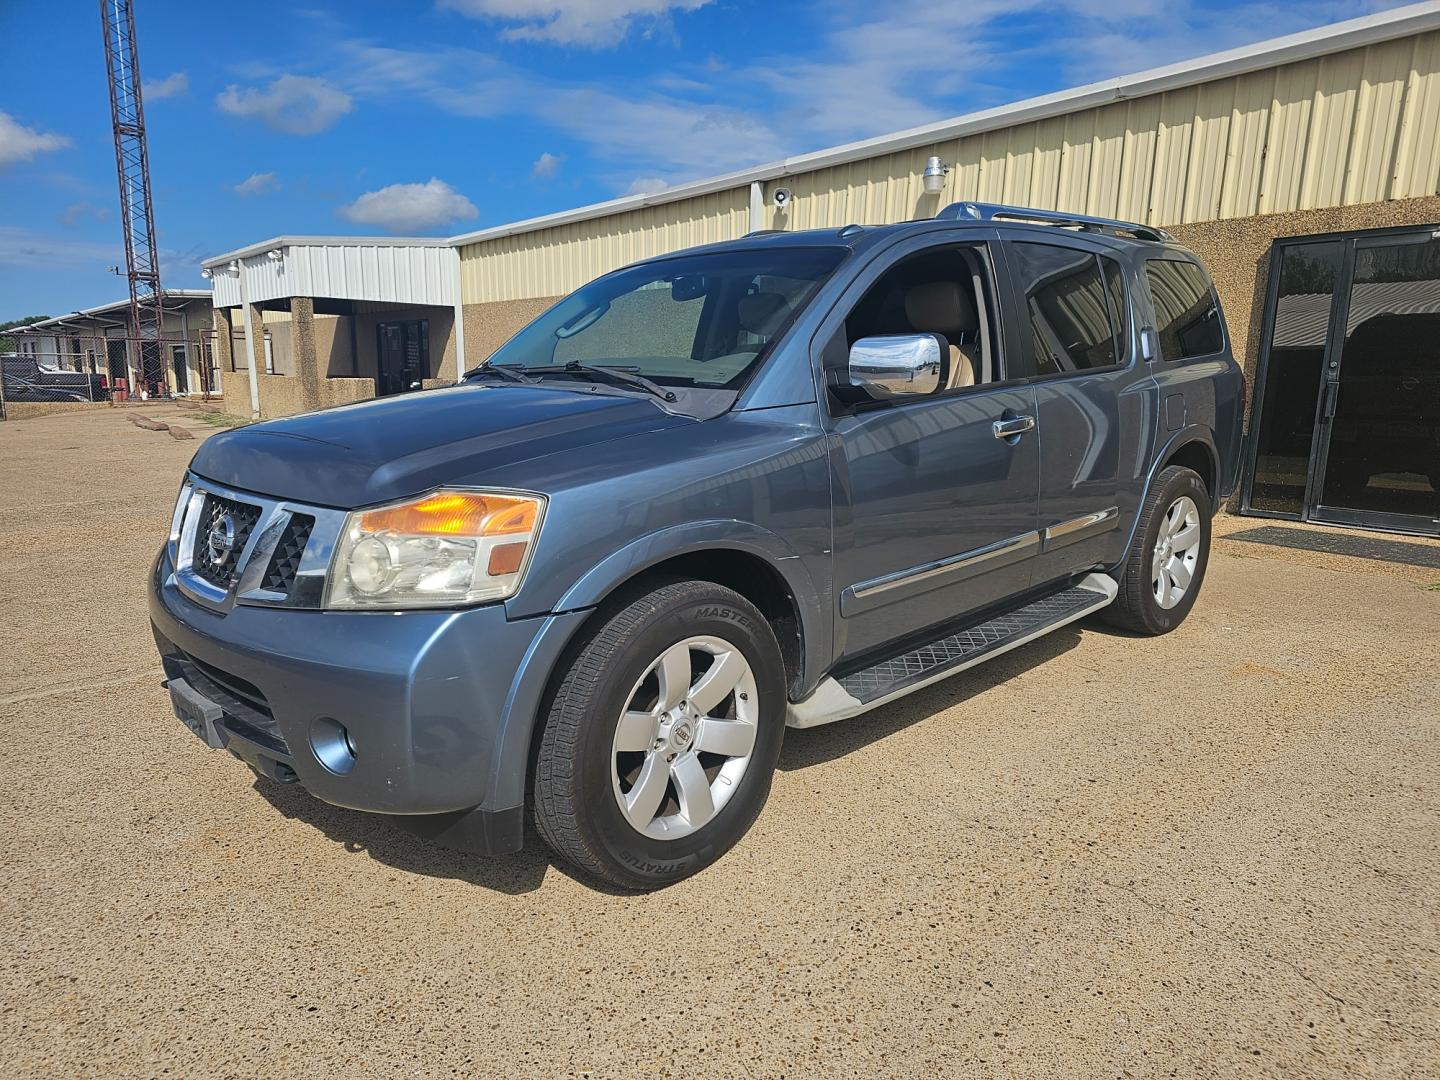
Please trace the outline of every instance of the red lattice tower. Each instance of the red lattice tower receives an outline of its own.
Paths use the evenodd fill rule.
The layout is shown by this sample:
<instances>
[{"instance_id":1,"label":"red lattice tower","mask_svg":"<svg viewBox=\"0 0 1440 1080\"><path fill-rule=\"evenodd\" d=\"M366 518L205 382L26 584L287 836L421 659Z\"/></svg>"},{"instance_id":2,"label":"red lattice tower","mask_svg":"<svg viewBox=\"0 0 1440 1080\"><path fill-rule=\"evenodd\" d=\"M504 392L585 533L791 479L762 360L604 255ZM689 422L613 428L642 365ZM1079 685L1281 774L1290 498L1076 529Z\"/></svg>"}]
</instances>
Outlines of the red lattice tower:
<instances>
[{"instance_id":1,"label":"red lattice tower","mask_svg":"<svg viewBox=\"0 0 1440 1080\"><path fill-rule=\"evenodd\" d=\"M134 17L130 0L100 0L125 246L130 306L130 335L134 343L131 356L138 356L141 369L134 391L146 386L163 394L168 393L160 343L163 333L163 305L154 221Z\"/></svg>"}]
</instances>

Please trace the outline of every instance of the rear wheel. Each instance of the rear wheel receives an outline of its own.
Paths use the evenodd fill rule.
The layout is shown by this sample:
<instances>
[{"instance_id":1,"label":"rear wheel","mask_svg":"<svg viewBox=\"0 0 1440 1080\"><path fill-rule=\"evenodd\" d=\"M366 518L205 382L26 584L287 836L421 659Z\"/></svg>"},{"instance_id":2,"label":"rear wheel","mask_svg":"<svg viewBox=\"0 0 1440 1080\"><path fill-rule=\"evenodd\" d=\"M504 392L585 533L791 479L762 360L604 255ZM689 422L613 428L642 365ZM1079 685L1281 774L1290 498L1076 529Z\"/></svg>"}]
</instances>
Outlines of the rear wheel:
<instances>
[{"instance_id":1,"label":"rear wheel","mask_svg":"<svg viewBox=\"0 0 1440 1080\"><path fill-rule=\"evenodd\" d=\"M1175 629L1187 617L1201 588L1208 562L1211 533L1211 499L1202 479L1194 470L1172 465L1159 472L1141 508L1137 532L1119 580L1119 591L1115 601L1101 615L1114 625L1142 634L1159 635Z\"/></svg>"},{"instance_id":2,"label":"rear wheel","mask_svg":"<svg viewBox=\"0 0 1440 1080\"><path fill-rule=\"evenodd\" d=\"M554 851L583 871L625 888L654 888L680 880L713 863L742 837L764 805L783 737L785 681L778 645L762 615L739 594L711 582L685 581L659 587L609 616L574 658L555 695L538 750L534 788L536 826Z\"/></svg>"}]
</instances>

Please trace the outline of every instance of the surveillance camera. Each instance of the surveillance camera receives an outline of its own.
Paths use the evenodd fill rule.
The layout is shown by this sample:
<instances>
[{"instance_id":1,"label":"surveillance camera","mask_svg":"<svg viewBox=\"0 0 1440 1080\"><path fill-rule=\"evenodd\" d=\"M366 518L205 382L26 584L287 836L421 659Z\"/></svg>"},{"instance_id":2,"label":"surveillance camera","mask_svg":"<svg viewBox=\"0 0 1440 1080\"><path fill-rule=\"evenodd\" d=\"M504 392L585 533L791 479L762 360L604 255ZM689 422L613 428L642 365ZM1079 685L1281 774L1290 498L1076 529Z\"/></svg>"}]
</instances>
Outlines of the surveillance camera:
<instances>
[{"instance_id":1,"label":"surveillance camera","mask_svg":"<svg viewBox=\"0 0 1440 1080\"><path fill-rule=\"evenodd\" d=\"M788 205L792 198L792 191L788 188L782 187L776 189L772 195L773 204L777 207L784 207Z\"/></svg>"}]
</instances>

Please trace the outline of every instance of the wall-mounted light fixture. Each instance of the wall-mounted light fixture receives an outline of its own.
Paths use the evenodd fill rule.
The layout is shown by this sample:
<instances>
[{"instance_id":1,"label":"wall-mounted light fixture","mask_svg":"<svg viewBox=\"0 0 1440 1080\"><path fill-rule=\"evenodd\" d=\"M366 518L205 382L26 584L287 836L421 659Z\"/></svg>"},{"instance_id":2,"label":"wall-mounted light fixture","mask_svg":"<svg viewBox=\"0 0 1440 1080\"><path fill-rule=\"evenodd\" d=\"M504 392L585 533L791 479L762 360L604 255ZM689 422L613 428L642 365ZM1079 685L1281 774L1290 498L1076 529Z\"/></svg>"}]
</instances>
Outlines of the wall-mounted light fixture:
<instances>
[{"instance_id":1,"label":"wall-mounted light fixture","mask_svg":"<svg viewBox=\"0 0 1440 1080\"><path fill-rule=\"evenodd\" d=\"M938 194L943 190L950 167L945 164L939 156L930 156L927 161L922 176L924 189L927 194Z\"/></svg>"},{"instance_id":2,"label":"wall-mounted light fixture","mask_svg":"<svg viewBox=\"0 0 1440 1080\"><path fill-rule=\"evenodd\" d=\"M283 259L284 254L283 249L278 248L267 250L267 257L272 261L279 261Z\"/></svg>"},{"instance_id":3,"label":"wall-mounted light fixture","mask_svg":"<svg viewBox=\"0 0 1440 1080\"><path fill-rule=\"evenodd\" d=\"M213 280L213 270L205 266L200 272L203 279L208 280Z\"/></svg>"}]
</instances>

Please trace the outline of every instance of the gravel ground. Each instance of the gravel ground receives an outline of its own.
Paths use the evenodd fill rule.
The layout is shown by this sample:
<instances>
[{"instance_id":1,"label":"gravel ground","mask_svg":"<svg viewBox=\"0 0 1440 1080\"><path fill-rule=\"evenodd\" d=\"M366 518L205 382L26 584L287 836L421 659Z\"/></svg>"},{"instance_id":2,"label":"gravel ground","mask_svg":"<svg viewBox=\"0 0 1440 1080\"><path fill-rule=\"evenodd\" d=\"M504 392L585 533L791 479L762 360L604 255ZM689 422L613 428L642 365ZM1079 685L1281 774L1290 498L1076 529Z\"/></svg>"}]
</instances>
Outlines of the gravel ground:
<instances>
[{"instance_id":1,"label":"gravel ground","mask_svg":"<svg viewBox=\"0 0 1440 1080\"><path fill-rule=\"evenodd\" d=\"M1440 1076L1440 662L1440 570L1397 573L1366 560L1219 540L1204 597L1182 629L1164 639L1128 639L1085 623L845 725L789 735L770 804L749 838L708 873L650 897L595 892L550 864L534 837L523 855L485 861L429 848L379 821L255 780L238 761L207 750L170 715L143 612L142 579L194 444L132 426L122 410L0 424L0 934L0 1076L929 1076Z\"/></svg>"}]
</instances>

